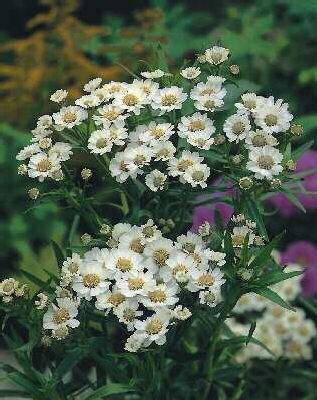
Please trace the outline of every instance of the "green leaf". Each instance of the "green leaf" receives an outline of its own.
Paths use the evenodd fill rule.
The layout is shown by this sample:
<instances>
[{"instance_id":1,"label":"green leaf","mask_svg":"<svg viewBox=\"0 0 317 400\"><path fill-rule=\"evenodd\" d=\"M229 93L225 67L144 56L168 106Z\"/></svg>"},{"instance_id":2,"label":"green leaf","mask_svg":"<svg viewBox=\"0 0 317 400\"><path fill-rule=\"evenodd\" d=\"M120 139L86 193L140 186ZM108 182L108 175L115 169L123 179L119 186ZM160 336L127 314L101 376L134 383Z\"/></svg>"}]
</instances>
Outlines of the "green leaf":
<instances>
[{"instance_id":1,"label":"green leaf","mask_svg":"<svg viewBox=\"0 0 317 400\"><path fill-rule=\"evenodd\" d=\"M26 398L30 399L30 395L27 392L15 390L11 390L7 389L9 390L0 390L0 398L6 397L4 398L11 397L15 399L18 398Z\"/></svg>"},{"instance_id":2,"label":"green leaf","mask_svg":"<svg viewBox=\"0 0 317 400\"><path fill-rule=\"evenodd\" d=\"M270 242L265 246L264 246L251 263L249 267L251 269L258 269L266 263L270 258L272 252L277 246L279 242L284 234L284 232L283 232L277 236Z\"/></svg>"},{"instance_id":3,"label":"green leaf","mask_svg":"<svg viewBox=\"0 0 317 400\"><path fill-rule=\"evenodd\" d=\"M20 271L26 278L37 286L40 287L44 286L47 283L45 282L31 273L23 269L20 269Z\"/></svg>"},{"instance_id":4,"label":"green leaf","mask_svg":"<svg viewBox=\"0 0 317 400\"><path fill-rule=\"evenodd\" d=\"M102 399L107 396L118 394L123 394L128 393L134 391L134 389L129 385L113 383L110 383L103 386L98 389L92 394L85 399L88 400L93 400Z\"/></svg>"},{"instance_id":5,"label":"green leaf","mask_svg":"<svg viewBox=\"0 0 317 400\"><path fill-rule=\"evenodd\" d=\"M57 263L58 266L61 270L64 260L65 260L65 256L64 256L63 252L60 247L55 241L51 240L51 243L54 253Z\"/></svg>"},{"instance_id":6,"label":"green leaf","mask_svg":"<svg viewBox=\"0 0 317 400\"><path fill-rule=\"evenodd\" d=\"M250 327L247 338L246 339L245 344L247 345L250 341L251 340L256 327L256 321L254 321L256 320L252 321Z\"/></svg>"},{"instance_id":7,"label":"green leaf","mask_svg":"<svg viewBox=\"0 0 317 400\"><path fill-rule=\"evenodd\" d=\"M309 149L310 149L314 142L315 141L309 141L307 142L306 142L302 145L296 148L292 153L292 157L294 161L297 161L302 154Z\"/></svg>"},{"instance_id":8,"label":"green leaf","mask_svg":"<svg viewBox=\"0 0 317 400\"><path fill-rule=\"evenodd\" d=\"M262 296L279 305L282 307L292 311L294 311L294 308L287 302L280 297L277 293L270 289L266 287L264 288L254 288L253 291L254 292Z\"/></svg>"},{"instance_id":9,"label":"green leaf","mask_svg":"<svg viewBox=\"0 0 317 400\"><path fill-rule=\"evenodd\" d=\"M275 271L261 276L261 284L268 286L270 286L274 284L276 284L287 279L303 274L303 271L299 271L285 272L284 273L282 269L279 271Z\"/></svg>"},{"instance_id":10,"label":"green leaf","mask_svg":"<svg viewBox=\"0 0 317 400\"><path fill-rule=\"evenodd\" d=\"M74 349L67 353L66 353L65 357L57 367L54 371L53 375L53 379L57 381L61 379L66 373L72 370L72 368L76 366L82 359L86 354L86 349L80 348L74 348Z\"/></svg>"},{"instance_id":11,"label":"green leaf","mask_svg":"<svg viewBox=\"0 0 317 400\"><path fill-rule=\"evenodd\" d=\"M294 193L290 190L287 188L284 187L279 190L284 193L288 200L299 209L303 212L306 213L306 210L302 204L298 199Z\"/></svg>"},{"instance_id":12,"label":"green leaf","mask_svg":"<svg viewBox=\"0 0 317 400\"><path fill-rule=\"evenodd\" d=\"M257 223L257 226L261 235L267 240L268 240L268 236L265 225L263 220L262 213L261 213L257 204L251 197L247 196L245 196L245 203L247 211L249 217Z\"/></svg>"}]
</instances>

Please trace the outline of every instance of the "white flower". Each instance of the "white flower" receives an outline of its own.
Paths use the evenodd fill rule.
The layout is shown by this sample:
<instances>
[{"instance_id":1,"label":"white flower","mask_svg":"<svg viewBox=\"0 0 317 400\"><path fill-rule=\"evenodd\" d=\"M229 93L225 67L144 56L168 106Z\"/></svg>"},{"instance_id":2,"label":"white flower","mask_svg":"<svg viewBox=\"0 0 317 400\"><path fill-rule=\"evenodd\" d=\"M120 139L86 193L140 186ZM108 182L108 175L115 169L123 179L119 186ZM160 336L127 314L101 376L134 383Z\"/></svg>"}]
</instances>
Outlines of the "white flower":
<instances>
[{"instance_id":1,"label":"white flower","mask_svg":"<svg viewBox=\"0 0 317 400\"><path fill-rule=\"evenodd\" d=\"M102 89L106 92L108 92L108 99L114 98L121 92L122 92L125 86L125 83L122 82L112 81L102 86Z\"/></svg>"},{"instance_id":2,"label":"white flower","mask_svg":"<svg viewBox=\"0 0 317 400\"><path fill-rule=\"evenodd\" d=\"M163 310L156 313L150 317L143 321L136 321L135 326L137 334L143 334L144 336L143 346L145 347L149 346L153 342L159 345L163 345L166 341L166 334L168 330L168 327L170 319L170 312Z\"/></svg>"},{"instance_id":3,"label":"white flower","mask_svg":"<svg viewBox=\"0 0 317 400\"><path fill-rule=\"evenodd\" d=\"M86 92L92 92L97 89L100 85L102 81L102 78L95 78L91 80L86 84L85 85L83 90Z\"/></svg>"},{"instance_id":4,"label":"white flower","mask_svg":"<svg viewBox=\"0 0 317 400\"><path fill-rule=\"evenodd\" d=\"M159 69L157 69L153 71L145 71L140 73L140 75L148 79L157 79L163 77L165 74L165 72Z\"/></svg>"},{"instance_id":5,"label":"white flower","mask_svg":"<svg viewBox=\"0 0 317 400\"><path fill-rule=\"evenodd\" d=\"M48 153L49 157L54 158L59 162L63 162L69 160L71 155L73 154L71 145L69 143L61 142L56 142L50 149Z\"/></svg>"},{"instance_id":6,"label":"white flower","mask_svg":"<svg viewBox=\"0 0 317 400\"><path fill-rule=\"evenodd\" d=\"M205 96L201 96L198 100L194 102L194 105L197 110L203 111L207 111L211 112L215 111L215 109L219 108L224 104L223 100L215 96L211 95L207 95Z\"/></svg>"},{"instance_id":7,"label":"white flower","mask_svg":"<svg viewBox=\"0 0 317 400\"><path fill-rule=\"evenodd\" d=\"M200 290L204 290L213 291L219 289L225 281L224 275L218 267L214 269L207 271L196 269L193 272L190 280L187 286L187 289L192 292L195 292Z\"/></svg>"},{"instance_id":8,"label":"white flower","mask_svg":"<svg viewBox=\"0 0 317 400\"><path fill-rule=\"evenodd\" d=\"M206 181L210 175L210 169L207 165L199 163L197 163L187 168L182 177L183 180L188 183L193 187L201 186L203 188L207 187L207 185Z\"/></svg>"},{"instance_id":9,"label":"white flower","mask_svg":"<svg viewBox=\"0 0 317 400\"><path fill-rule=\"evenodd\" d=\"M62 266L62 273L67 273L73 275L73 276L79 274L79 271L82 264L82 260L79 254L75 253L73 253L71 257L67 257Z\"/></svg>"},{"instance_id":10,"label":"white flower","mask_svg":"<svg viewBox=\"0 0 317 400\"><path fill-rule=\"evenodd\" d=\"M102 100L94 93L89 93L91 94L81 96L80 98L76 99L75 104L85 109L96 107L101 104Z\"/></svg>"},{"instance_id":11,"label":"white flower","mask_svg":"<svg viewBox=\"0 0 317 400\"><path fill-rule=\"evenodd\" d=\"M170 258L166 262L166 266L163 267L160 272L160 275L165 282L172 280L170 279L174 279L179 283L187 283L194 269L195 265L191 256L185 254L181 251L176 251L171 254Z\"/></svg>"},{"instance_id":12,"label":"white flower","mask_svg":"<svg viewBox=\"0 0 317 400\"><path fill-rule=\"evenodd\" d=\"M205 51L204 55L206 62L207 62L213 65L218 65L222 63L228 59L229 51L229 50L223 47L217 46L213 46Z\"/></svg>"},{"instance_id":13,"label":"white flower","mask_svg":"<svg viewBox=\"0 0 317 400\"><path fill-rule=\"evenodd\" d=\"M145 145L136 146L131 144L132 145L127 146L127 147L125 151L126 152L128 157L133 164L137 167L137 173L143 173L142 168L149 164L153 155L153 150Z\"/></svg>"},{"instance_id":14,"label":"white flower","mask_svg":"<svg viewBox=\"0 0 317 400\"><path fill-rule=\"evenodd\" d=\"M187 138L187 142L193 146L204 150L209 150L211 146L214 142L214 138L210 137L210 133L206 131L201 131L203 132L198 132L193 134L189 134Z\"/></svg>"},{"instance_id":15,"label":"white flower","mask_svg":"<svg viewBox=\"0 0 317 400\"><path fill-rule=\"evenodd\" d=\"M108 290L98 295L96 300L95 307L99 310L105 310L107 315L113 308L116 308L126 300L126 297L115 287L114 287L110 290Z\"/></svg>"},{"instance_id":16,"label":"white flower","mask_svg":"<svg viewBox=\"0 0 317 400\"><path fill-rule=\"evenodd\" d=\"M241 98L242 102L240 103L235 103L235 105L238 110L238 112L249 114L249 113L253 113L256 109L258 107L259 107L263 98L262 96L258 96L254 93L245 93L241 95Z\"/></svg>"},{"instance_id":17,"label":"white flower","mask_svg":"<svg viewBox=\"0 0 317 400\"><path fill-rule=\"evenodd\" d=\"M203 290L199 292L199 299L201 304L204 304L210 307L215 307L221 300L221 293L219 289L211 289L209 290Z\"/></svg>"},{"instance_id":18,"label":"white flower","mask_svg":"<svg viewBox=\"0 0 317 400\"><path fill-rule=\"evenodd\" d=\"M184 150L181 154L179 158L173 158L169 160L169 164L168 168L170 176L182 176L188 168L197 165L195 164L199 164L203 161L203 157L199 157L199 153L195 152L191 152L186 150Z\"/></svg>"},{"instance_id":19,"label":"white flower","mask_svg":"<svg viewBox=\"0 0 317 400\"><path fill-rule=\"evenodd\" d=\"M107 270L102 265L92 262L84 262L80 267L79 271L79 275L75 275L73 282L72 287L79 297L83 297L88 300L106 291L110 287L110 282L106 280L108 276Z\"/></svg>"},{"instance_id":20,"label":"white flower","mask_svg":"<svg viewBox=\"0 0 317 400\"><path fill-rule=\"evenodd\" d=\"M245 240L248 234L248 244L249 246L253 244L254 242L255 236L251 229L247 226L240 226L238 227L234 227L232 231L231 238L232 243L233 247L238 248L239 248L243 247Z\"/></svg>"},{"instance_id":21,"label":"white flower","mask_svg":"<svg viewBox=\"0 0 317 400\"><path fill-rule=\"evenodd\" d=\"M119 183L123 183L125 181L130 177L134 178L137 176L137 172L138 168L137 167L132 161L129 156L129 152L123 151L125 152L120 152L116 153L115 157L110 161L109 168L111 174Z\"/></svg>"},{"instance_id":22,"label":"white flower","mask_svg":"<svg viewBox=\"0 0 317 400\"><path fill-rule=\"evenodd\" d=\"M129 352L137 352L142 346L146 335L134 332L127 340L124 349Z\"/></svg>"},{"instance_id":23,"label":"white flower","mask_svg":"<svg viewBox=\"0 0 317 400\"><path fill-rule=\"evenodd\" d=\"M88 146L87 146L91 151L91 153L98 154L102 155L103 154L110 152L114 144L110 136L110 134L109 130L105 129L99 129L101 130L96 130L92 132L88 140Z\"/></svg>"},{"instance_id":24,"label":"white flower","mask_svg":"<svg viewBox=\"0 0 317 400\"><path fill-rule=\"evenodd\" d=\"M274 133L284 132L289 129L290 125L290 121L293 119L293 115L288 111L288 104L279 99L274 103L274 97L270 97L261 101L261 102L254 111L255 123L265 131L273 134Z\"/></svg>"},{"instance_id":25,"label":"white flower","mask_svg":"<svg viewBox=\"0 0 317 400\"><path fill-rule=\"evenodd\" d=\"M143 269L143 263L142 265L143 258L138 254L130 250L126 249L111 249L107 261L107 268L110 272L113 277L117 278L128 273L135 271L139 271Z\"/></svg>"},{"instance_id":26,"label":"white flower","mask_svg":"<svg viewBox=\"0 0 317 400\"><path fill-rule=\"evenodd\" d=\"M173 242L169 239L165 238L161 238L146 244L146 246L144 250L144 254L148 257L147 263L147 267L150 272L154 273L158 272L161 268L165 266L168 259L173 249Z\"/></svg>"},{"instance_id":27,"label":"white flower","mask_svg":"<svg viewBox=\"0 0 317 400\"><path fill-rule=\"evenodd\" d=\"M201 73L201 71L199 67L188 67L182 70L181 70L180 74L185 78L191 80L197 78Z\"/></svg>"},{"instance_id":28,"label":"white flower","mask_svg":"<svg viewBox=\"0 0 317 400\"><path fill-rule=\"evenodd\" d=\"M178 135L181 137L186 138L189 136L196 137L194 136L202 132L206 132L209 134L209 138L215 131L215 128L211 119L206 116L208 115L197 112L189 116L183 116L181 119L181 123L179 123L177 127L178 129Z\"/></svg>"},{"instance_id":29,"label":"white flower","mask_svg":"<svg viewBox=\"0 0 317 400\"><path fill-rule=\"evenodd\" d=\"M245 139L249 132L250 132L251 128L250 122L247 116L243 114L234 114L229 117L225 121L223 126L223 130L228 138L229 142L238 142L243 139Z\"/></svg>"},{"instance_id":30,"label":"white flower","mask_svg":"<svg viewBox=\"0 0 317 400\"><path fill-rule=\"evenodd\" d=\"M161 115L165 113L165 112L169 112L173 110L181 109L183 103L187 98L187 94L183 92L182 88L174 86L169 87L157 90L152 100L152 108L156 110L160 110Z\"/></svg>"},{"instance_id":31,"label":"white flower","mask_svg":"<svg viewBox=\"0 0 317 400\"><path fill-rule=\"evenodd\" d=\"M247 135L245 139L246 146L248 149L252 149L253 147L257 148L267 146L275 147L278 143L278 142L275 137L271 134L262 130L256 129L256 131L250 131Z\"/></svg>"},{"instance_id":32,"label":"white flower","mask_svg":"<svg viewBox=\"0 0 317 400\"><path fill-rule=\"evenodd\" d=\"M113 104L123 110L130 113L131 112L139 116L141 110L147 102L147 98L145 93L140 88L135 85L131 84L132 85L125 85L121 91L115 95L114 99Z\"/></svg>"},{"instance_id":33,"label":"white flower","mask_svg":"<svg viewBox=\"0 0 317 400\"><path fill-rule=\"evenodd\" d=\"M17 281L13 278L9 278L0 282L0 295L1 297L2 295L4 302L6 298L8 300L7 302L11 301L12 298L19 286L19 282Z\"/></svg>"},{"instance_id":34,"label":"white flower","mask_svg":"<svg viewBox=\"0 0 317 400\"><path fill-rule=\"evenodd\" d=\"M28 175L32 178L37 178L41 182L46 178L52 176L52 173L60 169L60 164L55 156L48 156L46 153L42 152L34 155L30 158L28 166L29 170L28 171Z\"/></svg>"},{"instance_id":35,"label":"white flower","mask_svg":"<svg viewBox=\"0 0 317 400\"><path fill-rule=\"evenodd\" d=\"M80 124L86 119L88 115L86 109L85 111L82 107L76 106L68 106L66 107L62 107L59 112L53 114L53 116L55 123L55 128L60 131L66 128L70 129Z\"/></svg>"},{"instance_id":36,"label":"white flower","mask_svg":"<svg viewBox=\"0 0 317 400\"><path fill-rule=\"evenodd\" d=\"M39 143L36 143L28 145L21 150L19 152L16 157L17 160L22 161L27 159L36 154L41 152L41 150L38 144Z\"/></svg>"},{"instance_id":37,"label":"white flower","mask_svg":"<svg viewBox=\"0 0 317 400\"><path fill-rule=\"evenodd\" d=\"M48 297L47 295L43 293L39 293L37 296L38 300L35 300L34 304L38 310L42 310L47 307L48 301Z\"/></svg>"},{"instance_id":38,"label":"white flower","mask_svg":"<svg viewBox=\"0 0 317 400\"><path fill-rule=\"evenodd\" d=\"M32 142L38 142L51 135L53 132L52 130L40 127L37 127L31 131L32 135L31 143Z\"/></svg>"},{"instance_id":39,"label":"white flower","mask_svg":"<svg viewBox=\"0 0 317 400\"><path fill-rule=\"evenodd\" d=\"M75 328L79 326L79 322L76 318L78 314L78 310L77 303L71 299L67 298L60 298L56 300L58 305L53 304L49 307L48 311L44 314L43 319L43 328L49 330L56 330L60 328L66 327Z\"/></svg>"},{"instance_id":40,"label":"white flower","mask_svg":"<svg viewBox=\"0 0 317 400\"><path fill-rule=\"evenodd\" d=\"M107 104L97 109L97 114L93 115L93 119L98 127L98 125L104 125L108 126L110 122L111 123L112 123L116 121L123 120L128 117L128 114L124 114L124 110L112 104Z\"/></svg>"},{"instance_id":41,"label":"white flower","mask_svg":"<svg viewBox=\"0 0 317 400\"><path fill-rule=\"evenodd\" d=\"M163 190L164 189L164 185L167 178L167 175L163 174L163 173L156 169L147 174L145 178L145 183L151 190L155 192L159 190Z\"/></svg>"},{"instance_id":42,"label":"white flower","mask_svg":"<svg viewBox=\"0 0 317 400\"><path fill-rule=\"evenodd\" d=\"M143 312L138 310L139 306L139 303L135 300L128 299L123 302L115 309L114 310L114 314L118 317L119 321L120 322L124 323L126 326L128 331L130 331L134 330L134 326L136 321L138 317L142 316Z\"/></svg>"},{"instance_id":43,"label":"white flower","mask_svg":"<svg viewBox=\"0 0 317 400\"><path fill-rule=\"evenodd\" d=\"M48 115L42 115L42 116L38 118L37 123L37 128L47 129L52 127L53 123L53 119L52 116Z\"/></svg>"},{"instance_id":44,"label":"white flower","mask_svg":"<svg viewBox=\"0 0 317 400\"><path fill-rule=\"evenodd\" d=\"M255 173L255 178L262 180L263 179L272 179L272 177L281 173L283 168L280 164L283 158L283 156L277 148L266 146L262 148L254 148L250 150L249 155L249 160L247 163L246 168L251 171Z\"/></svg>"},{"instance_id":45,"label":"white flower","mask_svg":"<svg viewBox=\"0 0 317 400\"><path fill-rule=\"evenodd\" d=\"M222 252L217 252L212 250L208 250L208 255L209 263L214 264L220 267L221 266L225 265L226 261L225 260L226 254Z\"/></svg>"},{"instance_id":46,"label":"white flower","mask_svg":"<svg viewBox=\"0 0 317 400\"><path fill-rule=\"evenodd\" d=\"M166 142L157 142L151 146L155 154L155 161L167 161L175 155L176 149L174 145L169 141L164 141Z\"/></svg>"},{"instance_id":47,"label":"white flower","mask_svg":"<svg viewBox=\"0 0 317 400\"><path fill-rule=\"evenodd\" d=\"M66 90L60 89L56 91L50 96L50 100L54 102L59 103L65 100L68 94L68 91Z\"/></svg>"},{"instance_id":48,"label":"white flower","mask_svg":"<svg viewBox=\"0 0 317 400\"><path fill-rule=\"evenodd\" d=\"M177 303L178 299L177 294L178 290L178 286L170 282L162 283L154 285L148 288L144 297L141 297L140 301L145 307L149 309L156 310L162 307L169 307L173 306Z\"/></svg>"},{"instance_id":49,"label":"white flower","mask_svg":"<svg viewBox=\"0 0 317 400\"><path fill-rule=\"evenodd\" d=\"M112 230L112 238L116 240L118 240L126 233L130 232L132 228L131 224L127 223L119 223L115 225L114 226Z\"/></svg>"},{"instance_id":50,"label":"white flower","mask_svg":"<svg viewBox=\"0 0 317 400\"><path fill-rule=\"evenodd\" d=\"M183 250L185 252L189 254L194 253L197 249L201 249L204 245L204 243L201 237L201 236L198 235L192 232L188 231L186 235L182 235L178 236L176 244L176 247Z\"/></svg>"},{"instance_id":51,"label":"white flower","mask_svg":"<svg viewBox=\"0 0 317 400\"><path fill-rule=\"evenodd\" d=\"M200 82L192 89L190 93L190 97L194 100L200 100L201 98L208 97L217 99L222 100L226 94L226 89L222 86L226 79L223 77L214 75L210 75L207 79L207 83Z\"/></svg>"},{"instance_id":52,"label":"white flower","mask_svg":"<svg viewBox=\"0 0 317 400\"><path fill-rule=\"evenodd\" d=\"M155 283L152 273L148 272L138 271L133 271L121 276L116 282L118 288L122 294L128 298L139 296L145 296L148 288L153 286Z\"/></svg>"},{"instance_id":53,"label":"white flower","mask_svg":"<svg viewBox=\"0 0 317 400\"><path fill-rule=\"evenodd\" d=\"M148 126L142 125L143 129L139 131L139 140L145 143L147 143L151 145L155 145L158 141L162 141L165 142L175 133L173 125L169 123L159 123L151 122Z\"/></svg>"},{"instance_id":54,"label":"white flower","mask_svg":"<svg viewBox=\"0 0 317 400\"><path fill-rule=\"evenodd\" d=\"M146 98L145 102L149 105L151 101L156 92L159 88L159 84L149 79L143 80L139 80L135 79L134 81L133 79L132 85L134 85L142 91L143 91L146 96Z\"/></svg>"},{"instance_id":55,"label":"white flower","mask_svg":"<svg viewBox=\"0 0 317 400\"><path fill-rule=\"evenodd\" d=\"M141 225L140 230L145 239L146 242L150 242L158 239L162 237L162 233L161 232L154 223L155 222L151 219L149 219L146 223L146 224Z\"/></svg>"},{"instance_id":56,"label":"white flower","mask_svg":"<svg viewBox=\"0 0 317 400\"><path fill-rule=\"evenodd\" d=\"M190 310L186 307L180 306L182 305L177 305L172 311L171 313L172 317L178 320L182 321L186 320L191 317L192 314Z\"/></svg>"},{"instance_id":57,"label":"white flower","mask_svg":"<svg viewBox=\"0 0 317 400\"><path fill-rule=\"evenodd\" d=\"M120 235L118 247L121 249L129 249L136 253L141 254L143 253L146 241L144 236L141 231L138 227L134 227L126 233L121 236Z\"/></svg>"}]
</instances>

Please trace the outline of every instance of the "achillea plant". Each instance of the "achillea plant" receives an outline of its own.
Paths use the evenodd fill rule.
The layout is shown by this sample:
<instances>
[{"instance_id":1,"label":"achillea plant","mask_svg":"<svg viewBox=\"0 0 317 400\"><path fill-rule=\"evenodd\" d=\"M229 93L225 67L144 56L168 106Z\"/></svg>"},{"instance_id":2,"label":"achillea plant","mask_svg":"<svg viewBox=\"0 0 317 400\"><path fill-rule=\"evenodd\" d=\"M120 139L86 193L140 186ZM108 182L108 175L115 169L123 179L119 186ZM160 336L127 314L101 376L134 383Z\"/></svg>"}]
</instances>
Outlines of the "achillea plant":
<instances>
[{"instance_id":1,"label":"achillea plant","mask_svg":"<svg viewBox=\"0 0 317 400\"><path fill-rule=\"evenodd\" d=\"M32 132L31 144L20 151L16 158L21 161L19 172L40 183L28 193L36 202L57 201L75 217L63 249L53 244L59 269L58 277L49 272L46 282L28 273L23 272L39 289L35 292L29 292L14 279L6 279L0 284L1 308L5 313L3 324L4 338L20 363L22 371L3 365L8 378L21 388L21 395L35 399L98 399L119 395L125 399L239 399L243 397L244 349L247 343L248 357L311 357L309 345L316 328L302 315L292 320L290 304L297 292L287 279L301 274L297 268L284 271L271 254L280 237L269 240L263 217L263 202L269 192L281 190L298 205L289 188L298 177L292 173L295 161L303 149L292 150L291 113L282 100L245 93L238 99L234 96L236 84L230 74L229 49L214 46L197 57L197 61L173 75L164 69L144 71L129 82L102 82L102 78L94 78L83 87L84 93L74 104L68 103L68 90L60 89L49 98L59 106L54 114L41 116ZM213 192L224 192L222 200L233 205L235 213L225 228L216 214L214 228L207 223L199 226L197 234L189 231L193 207L209 201ZM258 310L266 309L262 322L280 314L286 317L282 324L268 326L263 322L257 330L253 320L246 331L229 319L252 296L256 296L253 305ZM305 331L305 341L297 342L298 336L285 337L286 324L300 325ZM280 335L280 348L270 348L272 336ZM232 185L233 196L226 196L227 181ZM217 175L224 177L216 184L210 184Z\"/></svg>"}]
</instances>

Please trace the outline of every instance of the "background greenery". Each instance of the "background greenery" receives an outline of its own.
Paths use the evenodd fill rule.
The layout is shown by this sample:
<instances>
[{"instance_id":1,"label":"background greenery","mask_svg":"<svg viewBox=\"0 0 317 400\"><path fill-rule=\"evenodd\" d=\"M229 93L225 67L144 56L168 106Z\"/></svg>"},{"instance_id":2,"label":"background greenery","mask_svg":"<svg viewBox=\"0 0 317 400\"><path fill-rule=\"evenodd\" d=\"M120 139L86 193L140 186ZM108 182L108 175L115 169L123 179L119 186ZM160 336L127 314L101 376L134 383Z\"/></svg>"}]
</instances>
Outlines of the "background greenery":
<instances>
[{"instance_id":1,"label":"background greenery","mask_svg":"<svg viewBox=\"0 0 317 400\"><path fill-rule=\"evenodd\" d=\"M314 139L317 125L317 68L315 64L317 57L317 0L241 0L216 2L212 1L169 1L165 0L105 2L100 0L13 0L2 4L0 35L0 163L2 172L1 183L1 217L0 228L1 242L0 261L3 266L2 271L27 264L36 268L38 256L48 244L49 238L61 239L64 231L62 213L51 205L45 205L34 209L26 194L28 188L23 178L17 176L14 155L27 140L28 130L32 128L36 117L42 113L51 111L47 99L49 93L61 87L70 89L71 96L77 96L79 88L89 77L101 76L105 79L120 79L127 75L124 65L132 70L144 60L150 64L154 47L160 42L167 55L172 69L184 56L190 58L202 48L218 42L229 48L233 56L232 61L241 68L241 77L247 79L246 86L266 95L271 92L287 100L303 125L309 138ZM272 232L279 231L285 224L289 233L287 240L301 239L317 241L317 232L309 228L309 223L317 223L317 213L312 211L306 215L302 214L291 220L276 218L270 228Z\"/></svg>"}]
</instances>

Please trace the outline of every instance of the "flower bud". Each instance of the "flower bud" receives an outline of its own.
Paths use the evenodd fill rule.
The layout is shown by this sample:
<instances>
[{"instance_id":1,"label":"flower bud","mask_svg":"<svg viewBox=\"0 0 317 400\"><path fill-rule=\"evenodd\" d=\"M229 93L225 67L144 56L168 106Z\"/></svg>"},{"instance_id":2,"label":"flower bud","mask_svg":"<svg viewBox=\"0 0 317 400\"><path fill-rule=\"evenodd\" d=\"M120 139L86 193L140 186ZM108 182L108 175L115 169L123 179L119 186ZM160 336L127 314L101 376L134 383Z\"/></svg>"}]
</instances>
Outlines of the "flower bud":
<instances>
[{"instance_id":1,"label":"flower bud","mask_svg":"<svg viewBox=\"0 0 317 400\"><path fill-rule=\"evenodd\" d=\"M100 234L105 235L107 236L111 234L112 229L110 225L106 224L102 224L100 228Z\"/></svg>"},{"instance_id":2,"label":"flower bud","mask_svg":"<svg viewBox=\"0 0 317 400\"><path fill-rule=\"evenodd\" d=\"M34 187L35 188L31 188L28 192L28 196L31 198L29 199L35 200L37 199L40 193L39 189Z\"/></svg>"},{"instance_id":3,"label":"flower bud","mask_svg":"<svg viewBox=\"0 0 317 400\"><path fill-rule=\"evenodd\" d=\"M49 148L50 146L51 148L52 142L51 138L47 137L44 138L39 141L39 147L44 150Z\"/></svg>"},{"instance_id":4,"label":"flower bud","mask_svg":"<svg viewBox=\"0 0 317 400\"><path fill-rule=\"evenodd\" d=\"M220 135L216 135L214 138L214 144L216 145L220 145L226 142L224 141L226 140L224 135L218 134Z\"/></svg>"},{"instance_id":5,"label":"flower bud","mask_svg":"<svg viewBox=\"0 0 317 400\"><path fill-rule=\"evenodd\" d=\"M235 155L232 157L232 161L235 165L239 165L242 162L243 158L243 156L239 155Z\"/></svg>"},{"instance_id":6,"label":"flower bud","mask_svg":"<svg viewBox=\"0 0 317 400\"><path fill-rule=\"evenodd\" d=\"M278 178L273 178L270 182L271 186L273 189L277 189L280 188L282 183L280 179Z\"/></svg>"},{"instance_id":7,"label":"flower bud","mask_svg":"<svg viewBox=\"0 0 317 400\"><path fill-rule=\"evenodd\" d=\"M249 190L253 185L253 181L252 178L246 176L241 178L240 177L239 184L240 188L245 190Z\"/></svg>"},{"instance_id":8,"label":"flower bud","mask_svg":"<svg viewBox=\"0 0 317 400\"><path fill-rule=\"evenodd\" d=\"M290 132L295 136L300 136L302 135L304 130L303 131L303 126L299 124L292 124L290 128Z\"/></svg>"},{"instance_id":9,"label":"flower bud","mask_svg":"<svg viewBox=\"0 0 317 400\"><path fill-rule=\"evenodd\" d=\"M90 169L86 168L84 168L83 170L82 168L81 175L82 179L86 181L87 180L89 180L92 176L92 171Z\"/></svg>"},{"instance_id":10,"label":"flower bud","mask_svg":"<svg viewBox=\"0 0 317 400\"><path fill-rule=\"evenodd\" d=\"M59 170L53 171L52 175L51 175L53 180L58 181L59 181L63 180L64 176L62 169L57 169Z\"/></svg>"},{"instance_id":11,"label":"flower bud","mask_svg":"<svg viewBox=\"0 0 317 400\"><path fill-rule=\"evenodd\" d=\"M295 171L296 169L296 162L292 160L288 160L286 163L286 166L289 171Z\"/></svg>"},{"instance_id":12,"label":"flower bud","mask_svg":"<svg viewBox=\"0 0 317 400\"><path fill-rule=\"evenodd\" d=\"M232 64L231 66L230 64L229 70L232 75L238 75L240 73L240 69L238 65L234 64Z\"/></svg>"},{"instance_id":13,"label":"flower bud","mask_svg":"<svg viewBox=\"0 0 317 400\"><path fill-rule=\"evenodd\" d=\"M18 175L26 175L27 173L27 166L26 164L23 164L19 165L18 169L17 173L18 171Z\"/></svg>"},{"instance_id":14,"label":"flower bud","mask_svg":"<svg viewBox=\"0 0 317 400\"><path fill-rule=\"evenodd\" d=\"M81 240L84 245L86 245L90 243L92 239L91 235L87 233L85 233L81 236Z\"/></svg>"}]
</instances>

